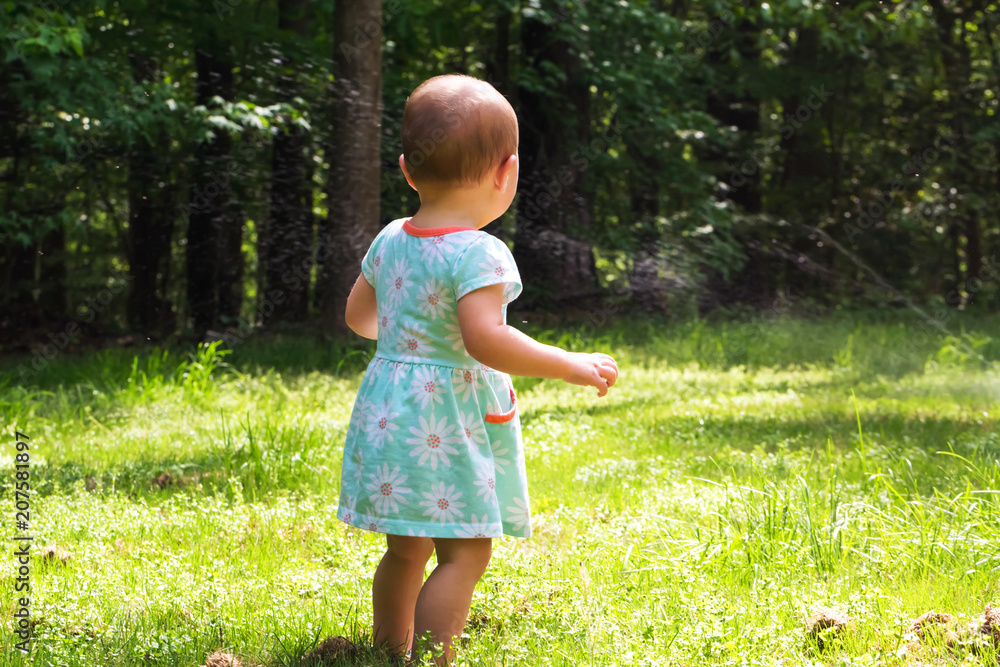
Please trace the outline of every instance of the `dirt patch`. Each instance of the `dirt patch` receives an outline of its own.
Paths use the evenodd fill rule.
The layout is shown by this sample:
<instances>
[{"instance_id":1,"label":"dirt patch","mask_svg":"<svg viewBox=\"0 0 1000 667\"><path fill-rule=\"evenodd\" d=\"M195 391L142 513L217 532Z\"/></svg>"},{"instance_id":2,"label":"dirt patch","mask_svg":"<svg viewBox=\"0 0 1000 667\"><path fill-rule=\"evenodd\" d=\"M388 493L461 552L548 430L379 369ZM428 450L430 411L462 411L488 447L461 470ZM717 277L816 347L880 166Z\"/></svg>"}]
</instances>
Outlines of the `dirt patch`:
<instances>
[{"instance_id":1,"label":"dirt patch","mask_svg":"<svg viewBox=\"0 0 1000 667\"><path fill-rule=\"evenodd\" d=\"M835 609L825 608L820 608L815 610L806 622L807 633L814 639L819 650L824 650L842 636L844 630L853 623L853 619L845 613Z\"/></svg>"},{"instance_id":2,"label":"dirt patch","mask_svg":"<svg viewBox=\"0 0 1000 667\"><path fill-rule=\"evenodd\" d=\"M47 545L42 547L39 553L46 563L53 563L57 561L66 566L72 558L73 555L56 545Z\"/></svg>"},{"instance_id":3,"label":"dirt patch","mask_svg":"<svg viewBox=\"0 0 1000 667\"><path fill-rule=\"evenodd\" d=\"M996 607L987 605L983 615L980 627L980 634L987 635L992 642L995 649L1000 651L1000 607Z\"/></svg>"},{"instance_id":4,"label":"dirt patch","mask_svg":"<svg viewBox=\"0 0 1000 667\"><path fill-rule=\"evenodd\" d=\"M929 644L943 640L944 645L954 654L977 654L1000 650L1000 607L987 605L983 614L971 620L960 624L957 618L950 614L931 611L913 620L908 630L917 636L920 642Z\"/></svg>"},{"instance_id":5,"label":"dirt patch","mask_svg":"<svg viewBox=\"0 0 1000 667\"><path fill-rule=\"evenodd\" d=\"M914 619L909 626L909 632L914 633L921 641L925 641L936 638L943 638L948 642L958 637L954 630L956 619L952 614L937 612L932 610Z\"/></svg>"},{"instance_id":6,"label":"dirt patch","mask_svg":"<svg viewBox=\"0 0 1000 667\"><path fill-rule=\"evenodd\" d=\"M478 612L469 616L465 629L471 633L474 632L488 631L494 633L500 633L504 627L504 621L494 618L482 612Z\"/></svg>"},{"instance_id":7,"label":"dirt patch","mask_svg":"<svg viewBox=\"0 0 1000 667\"><path fill-rule=\"evenodd\" d=\"M216 651L206 657L203 667L244 667L244 663L236 656L230 653L222 651Z\"/></svg>"},{"instance_id":8,"label":"dirt patch","mask_svg":"<svg viewBox=\"0 0 1000 667\"><path fill-rule=\"evenodd\" d=\"M332 636L327 638L303 656L303 665L331 665L337 660L356 657L359 652L359 647L345 637L339 636Z\"/></svg>"},{"instance_id":9,"label":"dirt patch","mask_svg":"<svg viewBox=\"0 0 1000 667\"><path fill-rule=\"evenodd\" d=\"M982 615L969 622L962 636L956 645L964 648L974 653L1000 651L1000 607L995 607L991 605L987 605Z\"/></svg>"}]
</instances>

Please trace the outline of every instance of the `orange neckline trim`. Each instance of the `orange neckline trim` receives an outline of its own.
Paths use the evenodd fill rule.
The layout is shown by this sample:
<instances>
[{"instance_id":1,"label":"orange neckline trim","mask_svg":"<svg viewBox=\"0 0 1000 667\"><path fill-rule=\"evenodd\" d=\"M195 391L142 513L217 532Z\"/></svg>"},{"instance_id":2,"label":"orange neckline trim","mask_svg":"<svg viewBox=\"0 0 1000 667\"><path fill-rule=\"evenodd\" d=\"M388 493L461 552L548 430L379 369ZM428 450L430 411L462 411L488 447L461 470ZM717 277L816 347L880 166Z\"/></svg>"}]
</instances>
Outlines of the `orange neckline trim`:
<instances>
[{"instance_id":1,"label":"orange neckline trim","mask_svg":"<svg viewBox=\"0 0 1000 667\"><path fill-rule=\"evenodd\" d=\"M402 226L405 232L411 235L419 237L429 237L438 236L451 233L466 231L478 231L472 228L454 226L450 227L431 228L427 229L423 228L418 228L412 225L409 218L404 221Z\"/></svg>"}]
</instances>

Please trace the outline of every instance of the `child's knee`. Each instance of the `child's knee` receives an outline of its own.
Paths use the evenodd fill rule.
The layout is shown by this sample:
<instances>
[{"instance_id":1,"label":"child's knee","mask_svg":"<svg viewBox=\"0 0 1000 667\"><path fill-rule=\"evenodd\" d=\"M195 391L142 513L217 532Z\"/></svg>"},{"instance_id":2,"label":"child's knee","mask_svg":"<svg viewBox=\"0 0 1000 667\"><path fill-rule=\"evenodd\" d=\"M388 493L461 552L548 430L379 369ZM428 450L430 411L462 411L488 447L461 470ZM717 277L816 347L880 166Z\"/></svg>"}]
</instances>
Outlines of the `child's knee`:
<instances>
[{"instance_id":1,"label":"child's knee","mask_svg":"<svg viewBox=\"0 0 1000 667\"><path fill-rule=\"evenodd\" d=\"M492 540L488 538L470 539L459 539L435 539L434 542L439 563L450 563L460 566L467 571L481 577L487 568L492 555Z\"/></svg>"},{"instance_id":2,"label":"child's knee","mask_svg":"<svg viewBox=\"0 0 1000 667\"><path fill-rule=\"evenodd\" d=\"M430 538L422 537L395 535L386 535L387 545L387 550L394 558L422 565L426 564L434 550L434 543Z\"/></svg>"}]
</instances>

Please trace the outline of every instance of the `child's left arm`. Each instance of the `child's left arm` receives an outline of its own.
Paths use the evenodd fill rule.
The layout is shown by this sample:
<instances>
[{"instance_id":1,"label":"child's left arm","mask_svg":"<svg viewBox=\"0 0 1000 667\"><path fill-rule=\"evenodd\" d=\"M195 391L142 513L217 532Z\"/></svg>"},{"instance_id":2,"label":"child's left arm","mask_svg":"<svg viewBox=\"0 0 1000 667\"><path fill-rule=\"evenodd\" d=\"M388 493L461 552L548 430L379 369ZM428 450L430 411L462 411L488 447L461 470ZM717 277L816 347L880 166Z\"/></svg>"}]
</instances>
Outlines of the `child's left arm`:
<instances>
[{"instance_id":1,"label":"child's left arm","mask_svg":"<svg viewBox=\"0 0 1000 667\"><path fill-rule=\"evenodd\" d=\"M345 319L348 326L357 334L369 339L377 339L378 334L376 292L374 288L361 273L356 281L348 298L345 313Z\"/></svg>"}]
</instances>

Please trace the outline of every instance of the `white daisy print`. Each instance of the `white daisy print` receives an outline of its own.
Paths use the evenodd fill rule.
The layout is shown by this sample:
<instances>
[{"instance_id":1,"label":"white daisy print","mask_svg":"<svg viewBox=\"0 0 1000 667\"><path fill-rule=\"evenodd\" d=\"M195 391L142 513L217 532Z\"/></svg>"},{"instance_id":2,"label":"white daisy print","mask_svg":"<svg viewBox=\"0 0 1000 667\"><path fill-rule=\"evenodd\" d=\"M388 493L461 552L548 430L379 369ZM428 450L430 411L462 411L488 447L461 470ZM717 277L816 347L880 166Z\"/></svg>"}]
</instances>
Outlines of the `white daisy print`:
<instances>
[{"instance_id":1,"label":"white daisy print","mask_svg":"<svg viewBox=\"0 0 1000 667\"><path fill-rule=\"evenodd\" d=\"M421 245L422 258L425 263L432 264L438 261L444 261L446 255L452 251L453 245L446 236L442 235L425 238Z\"/></svg>"},{"instance_id":2,"label":"white daisy print","mask_svg":"<svg viewBox=\"0 0 1000 667\"><path fill-rule=\"evenodd\" d=\"M491 275L503 279L508 270L504 267L504 261L494 253L490 252L485 261L480 263L481 275Z\"/></svg>"},{"instance_id":3,"label":"white daisy print","mask_svg":"<svg viewBox=\"0 0 1000 667\"><path fill-rule=\"evenodd\" d=\"M417 362L429 356L433 349L428 337L426 329L416 324L401 329L396 340L396 345L402 359Z\"/></svg>"},{"instance_id":4,"label":"white daisy print","mask_svg":"<svg viewBox=\"0 0 1000 667\"><path fill-rule=\"evenodd\" d=\"M423 537L427 537L426 532L425 530L421 530L419 533L415 533L413 529L412 528L408 529L408 536Z\"/></svg>"},{"instance_id":5,"label":"white daisy print","mask_svg":"<svg viewBox=\"0 0 1000 667\"><path fill-rule=\"evenodd\" d=\"M417 304L422 314L433 321L439 317L444 318L453 308L451 304L451 290L444 283L432 278L417 290Z\"/></svg>"},{"instance_id":6,"label":"white daisy print","mask_svg":"<svg viewBox=\"0 0 1000 667\"><path fill-rule=\"evenodd\" d=\"M520 498L514 497L514 506L509 506L506 508L509 513L507 519L514 524L514 530L520 530L526 526L530 527L530 513L526 501Z\"/></svg>"},{"instance_id":7,"label":"white daisy print","mask_svg":"<svg viewBox=\"0 0 1000 667\"><path fill-rule=\"evenodd\" d=\"M388 362L384 359L380 358L373 359L366 372L366 376L367 374L373 382L380 379L386 368Z\"/></svg>"},{"instance_id":8,"label":"white daisy print","mask_svg":"<svg viewBox=\"0 0 1000 667\"><path fill-rule=\"evenodd\" d=\"M392 308L387 304L384 306L378 305L383 306L378 309L379 312L377 321L379 337L385 339L390 337L396 320L396 310Z\"/></svg>"},{"instance_id":9,"label":"white daisy print","mask_svg":"<svg viewBox=\"0 0 1000 667\"><path fill-rule=\"evenodd\" d=\"M502 466L511 465L511 460L505 457L511 452L507 446L502 446L502 442L498 441L491 444L495 468L497 473L502 474L506 474Z\"/></svg>"},{"instance_id":10,"label":"white daisy print","mask_svg":"<svg viewBox=\"0 0 1000 667\"><path fill-rule=\"evenodd\" d=\"M408 477L407 475L400 475L400 469L397 465L390 474L387 462L383 464L382 469L376 469L375 475L370 475L371 481L365 486L368 490L374 492L369 496L369 500L374 506L376 512L383 515L392 512L398 512L398 503L409 504L403 496L413 491L409 488L402 486Z\"/></svg>"},{"instance_id":11,"label":"white daisy print","mask_svg":"<svg viewBox=\"0 0 1000 667\"><path fill-rule=\"evenodd\" d=\"M496 495L495 488L496 484L494 468L487 463L482 464L477 472L477 480L473 483L478 487L477 496L482 496L485 502L491 503L496 501Z\"/></svg>"},{"instance_id":12,"label":"white daisy print","mask_svg":"<svg viewBox=\"0 0 1000 667\"><path fill-rule=\"evenodd\" d=\"M345 493L343 502L341 504L346 513L344 515L344 521L352 526L355 517L356 509L356 502L353 496L346 494Z\"/></svg>"},{"instance_id":13,"label":"white daisy print","mask_svg":"<svg viewBox=\"0 0 1000 667\"><path fill-rule=\"evenodd\" d=\"M460 428L468 439L476 445L481 445L486 443L486 434L483 420L474 413L460 413L459 418L459 424Z\"/></svg>"},{"instance_id":14,"label":"white daisy print","mask_svg":"<svg viewBox=\"0 0 1000 667\"><path fill-rule=\"evenodd\" d=\"M456 397L463 402L472 400L476 393L481 387L479 380L479 374L473 370L463 369L459 374L458 370L453 377L453 389Z\"/></svg>"},{"instance_id":15,"label":"white daisy print","mask_svg":"<svg viewBox=\"0 0 1000 667\"><path fill-rule=\"evenodd\" d=\"M483 515L482 521L479 521L477 515L471 514L471 523L460 522L460 528L455 531L455 536L461 538L481 538L490 537L491 527L488 521L488 515Z\"/></svg>"},{"instance_id":16,"label":"white daisy print","mask_svg":"<svg viewBox=\"0 0 1000 667\"><path fill-rule=\"evenodd\" d=\"M387 399L380 404L374 403L371 408L367 425L367 432L373 448L380 448L388 442L394 442L392 432L399 430L400 426L392 421L400 414L392 410L392 401Z\"/></svg>"},{"instance_id":17,"label":"white daisy print","mask_svg":"<svg viewBox=\"0 0 1000 667\"><path fill-rule=\"evenodd\" d=\"M440 380L433 369L424 367L417 367L414 374L415 378L411 382L412 388L408 394L421 404L421 409L427 410L429 403L432 407L435 403L443 405L444 403L443 397L444 389Z\"/></svg>"},{"instance_id":18,"label":"white daisy print","mask_svg":"<svg viewBox=\"0 0 1000 667\"><path fill-rule=\"evenodd\" d=\"M405 377L406 365L400 362L390 362L389 379L394 385L398 385L400 381Z\"/></svg>"},{"instance_id":19,"label":"white daisy print","mask_svg":"<svg viewBox=\"0 0 1000 667\"><path fill-rule=\"evenodd\" d=\"M436 471L439 460L446 468L451 465L448 455L457 455L458 451L450 445L461 441L461 439L451 435L457 426L447 424L447 417L443 417L438 422L432 413L429 421L423 416L418 417L420 428L412 427L408 430L417 437L407 439L407 443L415 446L410 453L411 457L420 457L417 462L420 467L429 461L431 469Z\"/></svg>"},{"instance_id":20,"label":"white daisy print","mask_svg":"<svg viewBox=\"0 0 1000 667\"><path fill-rule=\"evenodd\" d=\"M370 403L365 397L359 394L353 407L349 422L349 430L355 431L359 430L364 432L367 427L364 415L370 409Z\"/></svg>"},{"instance_id":21,"label":"white daisy print","mask_svg":"<svg viewBox=\"0 0 1000 667\"><path fill-rule=\"evenodd\" d=\"M379 531L384 525L385 518L362 514L357 517L356 527L372 531Z\"/></svg>"},{"instance_id":22,"label":"white daisy print","mask_svg":"<svg viewBox=\"0 0 1000 667\"><path fill-rule=\"evenodd\" d=\"M451 333L445 336L445 341L452 341L452 350L456 351L461 348L465 357L469 357L468 351L465 348L459 324L446 324L445 329Z\"/></svg>"},{"instance_id":23,"label":"white daisy print","mask_svg":"<svg viewBox=\"0 0 1000 667\"><path fill-rule=\"evenodd\" d=\"M387 305L394 307L402 303L408 294L408 290L414 283L408 279L412 271L406 264L405 260L399 259L394 264L389 273L389 286L386 292L386 297Z\"/></svg>"},{"instance_id":24,"label":"white daisy print","mask_svg":"<svg viewBox=\"0 0 1000 667\"><path fill-rule=\"evenodd\" d=\"M420 505L427 508L424 512L425 515L430 516L441 523L449 522L456 518L461 518L464 514L458 509L467 505L457 500L464 494L455 491L454 483L446 489L444 482L431 486L431 492L422 492L426 500L421 501Z\"/></svg>"},{"instance_id":25,"label":"white daisy print","mask_svg":"<svg viewBox=\"0 0 1000 667\"><path fill-rule=\"evenodd\" d=\"M362 471L364 464L364 451L363 447L354 447L352 450L350 459L354 469L353 476L356 481L360 481L362 477Z\"/></svg>"}]
</instances>

